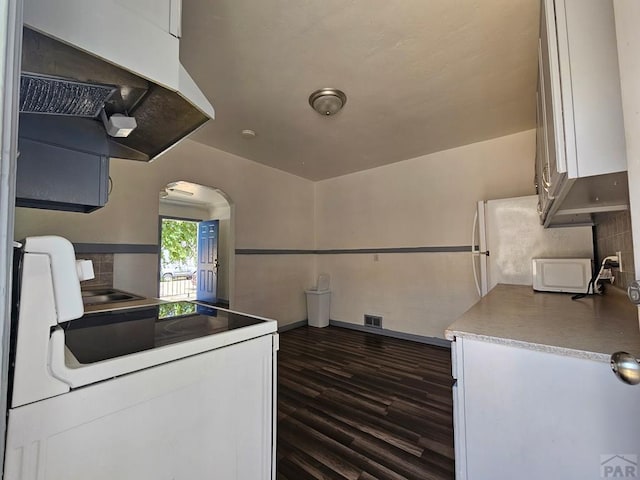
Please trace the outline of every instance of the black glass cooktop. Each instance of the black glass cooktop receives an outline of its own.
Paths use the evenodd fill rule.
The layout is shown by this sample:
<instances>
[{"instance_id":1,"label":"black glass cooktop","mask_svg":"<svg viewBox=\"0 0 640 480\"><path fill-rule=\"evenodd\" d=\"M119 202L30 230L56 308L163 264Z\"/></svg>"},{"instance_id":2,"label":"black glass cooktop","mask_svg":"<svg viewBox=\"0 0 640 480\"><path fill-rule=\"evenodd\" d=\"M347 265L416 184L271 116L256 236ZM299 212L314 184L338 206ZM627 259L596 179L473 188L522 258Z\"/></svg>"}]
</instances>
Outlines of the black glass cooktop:
<instances>
[{"instance_id":1,"label":"black glass cooktop","mask_svg":"<svg viewBox=\"0 0 640 480\"><path fill-rule=\"evenodd\" d=\"M146 350L261 323L262 320L208 306L187 302L175 302L139 308L87 314L79 319L63 323L62 327L65 331L65 344L80 363L86 364Z\"/></svg>"}]
</instances>

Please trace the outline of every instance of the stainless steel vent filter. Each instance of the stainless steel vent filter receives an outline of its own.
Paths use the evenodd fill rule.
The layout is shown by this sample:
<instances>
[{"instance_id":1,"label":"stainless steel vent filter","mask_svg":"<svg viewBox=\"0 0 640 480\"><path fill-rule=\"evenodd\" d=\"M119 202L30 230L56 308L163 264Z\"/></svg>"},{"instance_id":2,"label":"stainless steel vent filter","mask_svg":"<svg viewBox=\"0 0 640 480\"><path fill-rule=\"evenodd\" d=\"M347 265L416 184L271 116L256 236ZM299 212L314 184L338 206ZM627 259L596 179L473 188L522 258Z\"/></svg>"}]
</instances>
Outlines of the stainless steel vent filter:
<instances>
[{"instance_id":1,"label":"stainless steel vent filter","mask_svg":"<svg viewBox=\"0 0 640 480\"><path fill-rule=\"evenodd\" d=\"M20 112L27 113L33 113L63 115L94 118L98 116L105 103L117 89L113 86L97 84L91 84L52 77L31 74L22 72L21 76L20 91Z\"/></svg>"}]
</instances>

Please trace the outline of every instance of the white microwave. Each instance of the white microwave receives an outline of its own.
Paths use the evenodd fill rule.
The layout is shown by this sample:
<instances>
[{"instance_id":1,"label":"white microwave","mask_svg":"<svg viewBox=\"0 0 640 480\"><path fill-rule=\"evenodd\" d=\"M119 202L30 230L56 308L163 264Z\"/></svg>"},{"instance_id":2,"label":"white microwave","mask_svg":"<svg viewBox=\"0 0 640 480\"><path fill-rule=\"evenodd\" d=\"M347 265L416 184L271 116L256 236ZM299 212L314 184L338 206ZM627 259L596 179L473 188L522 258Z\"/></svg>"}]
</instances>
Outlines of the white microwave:
<instances>
[{"instance_id":1,"label":"white microwave","mask_svg":"<svg viewBox=\"0 0 640 480\"><path fill-rule=\"evenodd\" d=\"M533 285L534 291L576 293L586 293L592 276L592 260L589 258L538 258L532 259Z\"/></svg>"}]
</instances>

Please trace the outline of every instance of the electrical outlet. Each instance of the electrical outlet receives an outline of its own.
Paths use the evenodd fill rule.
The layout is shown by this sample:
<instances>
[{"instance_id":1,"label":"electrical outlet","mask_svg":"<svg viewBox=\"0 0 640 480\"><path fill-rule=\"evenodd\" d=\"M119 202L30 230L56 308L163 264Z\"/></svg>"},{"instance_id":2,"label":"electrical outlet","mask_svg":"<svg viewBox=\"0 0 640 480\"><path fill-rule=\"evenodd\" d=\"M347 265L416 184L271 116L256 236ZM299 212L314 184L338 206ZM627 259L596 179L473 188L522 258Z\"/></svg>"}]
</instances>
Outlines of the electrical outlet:
<instances>
[{"instance_id":1,"label":"electrical outlet","mask_svg":"<svg viewBox=\"0 0 640 480\"><path fill-rule=\"evenodd\" d=\"M618 258L618 269L620 272L624 272L622 258L621 251L617 251L616 254L616 255Z\"/></svg>"},{"instance_id":2,"label":"electrical outlet","mask_svg":"<svg viewBox=\"0 0 640 480\"><path fill-rule=\"evenodd\" d=\"M613 273L611 269L609 268L602 268L600 272L599 279L602 280L611 280L613 277Z\"/></svg>"}]
</instances>

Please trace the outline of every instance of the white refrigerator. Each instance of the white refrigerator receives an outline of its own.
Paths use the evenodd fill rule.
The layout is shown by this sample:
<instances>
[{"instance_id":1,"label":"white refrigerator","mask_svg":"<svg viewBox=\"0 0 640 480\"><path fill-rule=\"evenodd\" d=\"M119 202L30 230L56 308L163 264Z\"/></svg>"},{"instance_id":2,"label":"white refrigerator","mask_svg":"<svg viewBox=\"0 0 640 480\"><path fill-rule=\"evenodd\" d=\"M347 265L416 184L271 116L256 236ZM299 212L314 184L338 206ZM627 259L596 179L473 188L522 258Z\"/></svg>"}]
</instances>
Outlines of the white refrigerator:
<instances>
[{"instance_id":1,"label":"white refrigerator","mask_svg":"<svg viewBox=\"0 0 640 480\"><path fill-rule=\"evenodd\" d=\"M499 283L523 285L532 285L532 258L593 258L593 247L592 226L579 226L552 228L545 229L541 224L537 207L539 198L535 195L527 196L478 202L473 226L471 247L474 278L478 294L484 296Z\"/></svg>"}]
</instances>

